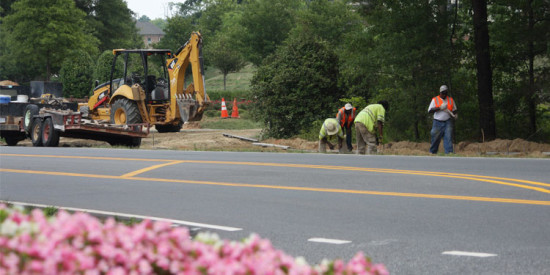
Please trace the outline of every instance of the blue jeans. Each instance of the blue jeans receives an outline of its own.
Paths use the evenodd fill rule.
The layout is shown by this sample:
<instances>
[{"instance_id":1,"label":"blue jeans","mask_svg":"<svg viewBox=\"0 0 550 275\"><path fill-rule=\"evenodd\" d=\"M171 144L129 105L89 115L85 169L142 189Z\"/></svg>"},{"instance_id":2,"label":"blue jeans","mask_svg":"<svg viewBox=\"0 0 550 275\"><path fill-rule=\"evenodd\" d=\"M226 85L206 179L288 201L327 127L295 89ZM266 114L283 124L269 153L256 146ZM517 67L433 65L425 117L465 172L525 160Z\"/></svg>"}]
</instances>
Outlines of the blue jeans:
<instances>
[{"instance_id":1,"label":"blue jeans","mask_svg":"<svg viewBox=\"0 0 550 275\"><path fill-rule=\"evenodd\" d=\"M344 128L346 133L346 142L348 149L349 153L350 152L353 150L352 143L352 130L351 125L353 124L350 124L350 126Z\"/></svg>"},{"instance_id":2,"label":"blue jeans","mask_svg":"<svg viewBox=\"0 0 550 275\"><path fill-rule=\"evenodd\" d=\"M452 134L453 122L451 118L446 121L439 121L434 119L431 131L431 141L430 152L433 154L437 154L441 138L443 138L444 145L444 149L446 154L453 153Z\"/></svg>"}]
</instances>

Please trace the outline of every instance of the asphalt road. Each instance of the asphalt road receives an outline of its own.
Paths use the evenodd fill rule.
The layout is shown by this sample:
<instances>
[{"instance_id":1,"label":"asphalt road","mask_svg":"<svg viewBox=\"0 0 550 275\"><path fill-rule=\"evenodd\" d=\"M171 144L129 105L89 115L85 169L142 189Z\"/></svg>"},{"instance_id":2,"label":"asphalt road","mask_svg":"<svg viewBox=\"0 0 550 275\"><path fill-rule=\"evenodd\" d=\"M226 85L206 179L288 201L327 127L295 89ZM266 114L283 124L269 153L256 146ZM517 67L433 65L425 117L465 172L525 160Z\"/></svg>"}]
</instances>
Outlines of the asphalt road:
<instances>
[{"instance_id":1,"label":"asphalt road","mask_svg":"<svg viewBox=\"0 0 550 275\"><path fill-rule=\"evenodd\" d=\"M275 247L293 256L303 256L311 265L325 258L348 260L361 250L375 262L384 263L392 274L550 274L550 159L375 156L217 152L198 152L71 148L0 147L0 200L86 209L173 219L195 230L217 232L222 238L238 240L254 233L271 240Z\"/></svg>"}]
</instances>

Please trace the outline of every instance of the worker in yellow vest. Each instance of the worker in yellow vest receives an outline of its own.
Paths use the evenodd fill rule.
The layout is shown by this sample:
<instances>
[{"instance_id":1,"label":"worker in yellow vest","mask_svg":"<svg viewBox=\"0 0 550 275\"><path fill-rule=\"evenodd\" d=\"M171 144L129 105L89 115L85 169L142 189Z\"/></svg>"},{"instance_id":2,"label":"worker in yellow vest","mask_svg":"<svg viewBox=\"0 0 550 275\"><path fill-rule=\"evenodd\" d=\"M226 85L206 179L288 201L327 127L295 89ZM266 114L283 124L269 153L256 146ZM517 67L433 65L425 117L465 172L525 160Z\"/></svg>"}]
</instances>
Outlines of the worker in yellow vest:
<instances>
[{"instance_id":1,"label":"worker in yellow vest","mask_svg":"<svg viewBox=\"0 0 550 275\"><path fill-rule=\"evenodd\" d=\"M433 115L433 122L431 132L431 141L430 152L433 154L437 154L441 138L443 138L444 148L446 154L450 153L454 153L453 149L452 138L453 120L457 118L457 107L452 97L448 96L448 88L445 84L440 87L440 95L433 98L428 108L428 112Z\"/></svg>"},{"instance_id":2,"label":"worker in yellow vest","mask_svg":"<svg viewBox=\"0 0 550 275\"><path fill-rule=\"evenodd\" d=\"M352 126L356 116L356 108L351 105L351 103L346 103L344 107L340 108L337 114L336 118L343 130L345 128L346 142L349 153L353 150L352 143Z\"/></svg>"},{"instance_id":3,"label":"worker in yellow vest","mask_svg":"<svg viewBox=\"0 0 550 275\"><path fill-rule=\"evenodd\" d=\"M319 153L326 153L326 145L328 145L331 150L334 149L334 145L328 140L335 136L336 136L338 140L338 148L340 153L342 153L342 149L343 139L344 138L342 129L338 122L335 118L327 118L324 122L320 130L319 135Z\"/></svg>"},{"instance_id":4,"label":"worker in yellow vest","mask_svg":"<svg viewBox=\"0 0 550 275\"><path fill-rule=\"evenodd\" d=\"M377 154L377 149L378 141L382 142L383 138L383 125L385 121L385 114L389 109L389 104L387 100L382 100L375 104L370 104L360 112L355 119L355 123L357 144L357 154L365 154L365 148L367 153L368 154ZM376 135L378 131L378 140Z\"/></svg>"}]
</instances>

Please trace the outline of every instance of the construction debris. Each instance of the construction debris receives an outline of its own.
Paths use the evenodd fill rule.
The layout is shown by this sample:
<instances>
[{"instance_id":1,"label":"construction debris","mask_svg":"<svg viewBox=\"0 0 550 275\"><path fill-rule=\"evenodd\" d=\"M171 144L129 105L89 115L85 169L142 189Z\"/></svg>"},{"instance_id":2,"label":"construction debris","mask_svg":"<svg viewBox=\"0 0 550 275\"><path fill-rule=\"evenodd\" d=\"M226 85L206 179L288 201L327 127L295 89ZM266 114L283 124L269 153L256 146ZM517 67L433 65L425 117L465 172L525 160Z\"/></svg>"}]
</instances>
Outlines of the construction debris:
<instances>
[{"instance_id":1,"label":"construction debris","mask_svg":"<svg viewBox=\"0 0 550 275\"><path fill-rule=\"evenodd\" d=\"M280 148L286 150L290 148L290 146L279 145L266 143L259 143L257 139L255 139L239 136L223 133L221 134L226 137L233 138L241 139L241 140L253 142L252 145L266 147L271 147Z\"/></svg>"}]
</instances>

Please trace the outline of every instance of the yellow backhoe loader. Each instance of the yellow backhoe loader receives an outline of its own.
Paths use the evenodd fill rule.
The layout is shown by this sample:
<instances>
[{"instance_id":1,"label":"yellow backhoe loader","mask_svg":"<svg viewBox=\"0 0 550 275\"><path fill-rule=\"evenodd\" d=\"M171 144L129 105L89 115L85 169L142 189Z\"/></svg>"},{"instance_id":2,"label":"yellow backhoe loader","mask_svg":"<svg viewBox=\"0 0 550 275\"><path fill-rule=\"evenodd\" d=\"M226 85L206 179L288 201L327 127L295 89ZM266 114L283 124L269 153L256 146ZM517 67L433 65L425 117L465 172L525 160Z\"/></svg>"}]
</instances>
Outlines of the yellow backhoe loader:
<instances>
[{"instance_id":1,"label":"yellow backhoe loader","mask_svg":"<svg viewBox=\"0 0 550 275\"><path fill-rule=\"evenodd\" d=\"M196 121L201 120L203 113L210 103L204 84L204 71L202 55L202 38L200 32L193 32L188 42L172 54L170 50L156 49L139 49L131 50L119 49L113 50L114 56L111 71L110 81L97 86L88 102L80 105L79 110L83 115L94 120L108 121L112 124L124 124L128 125L146 123L154 126L158 132L178 132L186 121ZM189 66L192 74L192 82L184 90L186 72Z\"/></svg>"}]
</instances>

